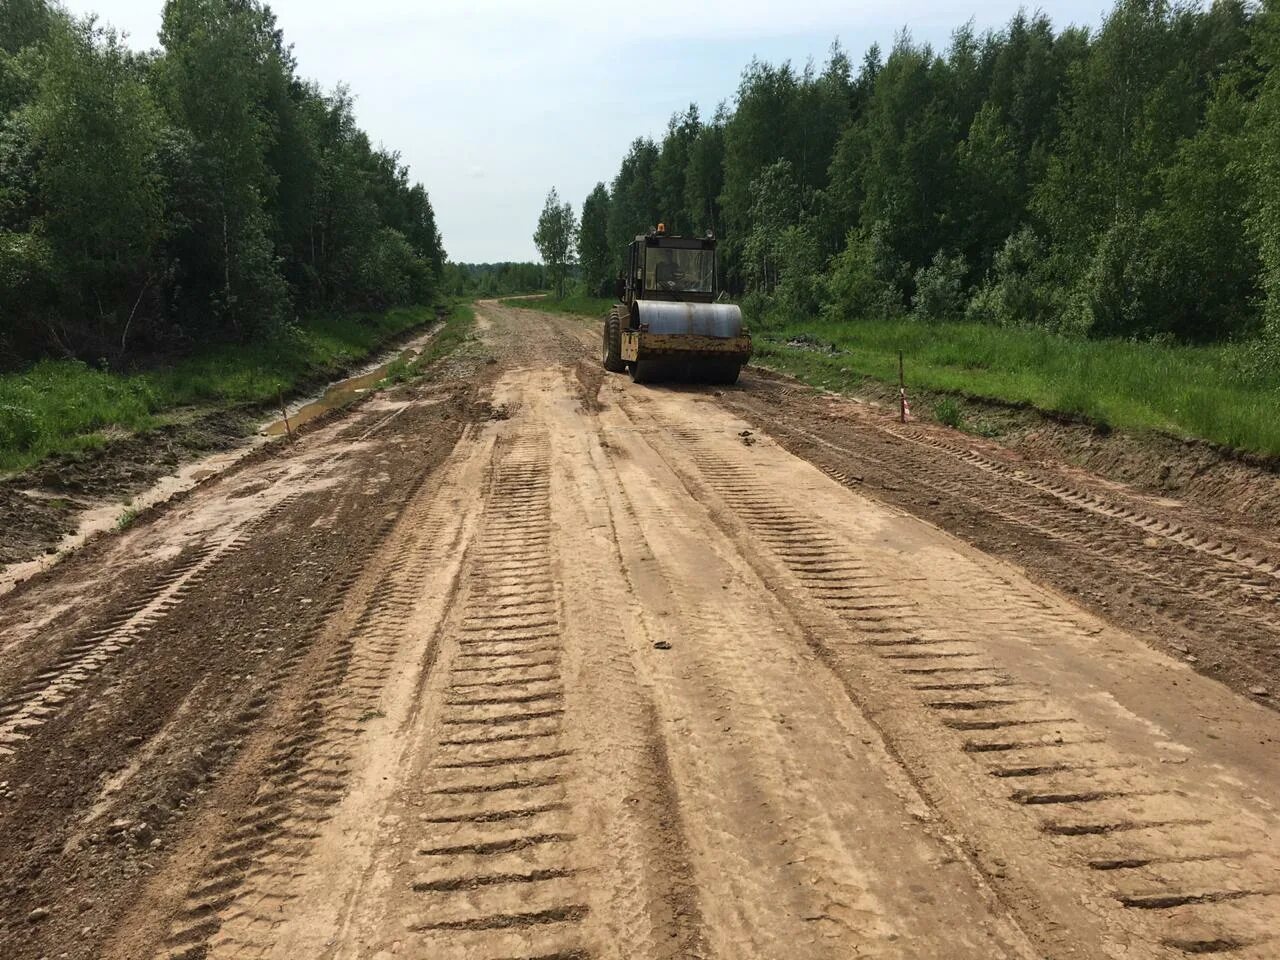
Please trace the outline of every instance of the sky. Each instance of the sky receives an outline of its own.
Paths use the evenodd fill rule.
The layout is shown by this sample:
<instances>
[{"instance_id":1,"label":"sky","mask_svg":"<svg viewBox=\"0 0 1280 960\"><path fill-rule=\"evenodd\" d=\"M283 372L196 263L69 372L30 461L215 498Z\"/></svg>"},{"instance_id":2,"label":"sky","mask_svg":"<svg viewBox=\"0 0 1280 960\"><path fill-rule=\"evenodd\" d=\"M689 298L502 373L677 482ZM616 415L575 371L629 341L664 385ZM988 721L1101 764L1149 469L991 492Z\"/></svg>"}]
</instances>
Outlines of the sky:
<instances>
[{"instance_id":1,"label":"sky","mask_svg":"<svg viewBox=\"0 0 1280 960\"><path fill-rule=\"evenodd\" d=\"M863 0L647 0L642 4L604 4L578 0L425 0L275 0L270 4L297 58L300 73L328 89L344 82L355 96L358 121L374 142L399 152L413 179L428 188L449 258L466 262L539 259L531 237L549 187L578 208L596 182L611 180L634 137L661 135L671 114L695 102L707 117L723 99L731 105L742 69L753 58L802 66L810 57L820 64L837 37L856 64L873 41L888 49L896 32L908 28L915 39L944 47L952 30L972 18L978 30L1003 26L1022 4L1015 0L901 0L897 3ZM125 33L137 49L155 47L163 0L63 0L74 14L93 14ZM1041 5L1057 25L1096 25L1110 4L1100 0L1049 0Z\"/></svg>"}]
</instances>

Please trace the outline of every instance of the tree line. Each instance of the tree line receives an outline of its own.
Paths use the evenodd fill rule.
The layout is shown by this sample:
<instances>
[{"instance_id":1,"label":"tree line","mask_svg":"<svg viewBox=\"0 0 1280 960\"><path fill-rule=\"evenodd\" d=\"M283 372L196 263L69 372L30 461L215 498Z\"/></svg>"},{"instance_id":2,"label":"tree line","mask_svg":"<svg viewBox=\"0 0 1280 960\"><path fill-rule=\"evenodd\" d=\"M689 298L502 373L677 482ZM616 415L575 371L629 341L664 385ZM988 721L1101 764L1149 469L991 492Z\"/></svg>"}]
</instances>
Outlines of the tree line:
<instances>
[{"instance_id":1,"label":"tree line","mask_svg":"<svg viewBox=\"0 0 1280 960\"><path fill-rule=\"evenodd\" d=\"M1280 0L1217 0L1210 6L1149 0L1120 0L1097 29L1056 29L1045 15L1019 13L1002 29L979 33L969 24L955 31L944 51L900 33L886 55L874 45L856 66L837 43L821 66L750 62L732 103L705 119L694 105L672 117L660 139L636 138L611 182L597 184L583 202L573 241L585 283L594 293L608 291L628 240L664 220L669 232L720 235L720 279L760 318L822 317L842 322L875 315L1039 325L1073 335L1206 342L1280 334Z\"/></svg>"},{"instance_id":2,"label":"tree line","mask_svg":"<svg viewBox=\"0 0 1280 960\"><path fill-rule=\"evenodd\" d=\"M547 268L541 263L504 261L491 263L448 262L445 266L443 286L449 295L461 297L495 297L540 292L548 286Z\"/></svg>"},{"instance_id":3,"label":"tree line","mask_svg":"<svg viewBox=\"0 0 1280 960\"><path fill-rule=\"evenodd\" d=\"M319 312L429 302L438 290L445 257L430 200L395 152L374 146L357 126L348 90L326 92L298 75L295 60L269 8L256 0L166 0L158 50L133 53L117 33L90 18L77 18L45 0L0 0L0 364L11 365L44 355L117 359L140 349L171 351L202 340L240 340L277 333Z\"/></svg>"}]
</instances>

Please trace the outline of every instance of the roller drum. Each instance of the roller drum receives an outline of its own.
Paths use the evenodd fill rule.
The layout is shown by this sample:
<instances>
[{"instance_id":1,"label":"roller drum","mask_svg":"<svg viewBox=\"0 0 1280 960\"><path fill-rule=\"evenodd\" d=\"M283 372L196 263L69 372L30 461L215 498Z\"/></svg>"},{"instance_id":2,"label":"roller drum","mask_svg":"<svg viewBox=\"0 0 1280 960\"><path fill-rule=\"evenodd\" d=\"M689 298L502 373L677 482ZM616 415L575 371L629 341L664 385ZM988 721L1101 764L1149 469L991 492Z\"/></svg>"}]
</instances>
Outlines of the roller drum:
<instances>
[{"instance_id":1,"label":"roller drum","mask_svg":"<svg viewBox=\"0 0 1280 960\"><path fill-rule=\"evenodd\" d=\"M740 336L743 330L741 310L737 305L716 303L699 303L641 300L635 303L639 316L639 324L653 334L690 334L720 338L730 338Z\"/></svg>"}]
</instances>

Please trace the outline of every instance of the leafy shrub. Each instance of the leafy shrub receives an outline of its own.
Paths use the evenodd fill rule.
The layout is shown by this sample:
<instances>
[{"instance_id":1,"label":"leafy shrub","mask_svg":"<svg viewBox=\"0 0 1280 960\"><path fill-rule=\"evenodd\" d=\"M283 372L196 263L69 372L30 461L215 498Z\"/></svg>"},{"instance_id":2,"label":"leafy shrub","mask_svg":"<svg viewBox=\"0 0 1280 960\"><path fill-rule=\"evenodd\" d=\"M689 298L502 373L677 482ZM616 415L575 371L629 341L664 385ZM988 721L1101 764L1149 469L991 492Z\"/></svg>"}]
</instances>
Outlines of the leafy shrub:
<instances>
[{"instance_id":1,"label":"leafy shrub","mask_svg":"<svg viewBox=\"0 0 1280 960\"><path fill-rule=\"evenodd\" d=\"M1149 223L1131 216L1117 218L1100 238L1094 253L1082 276L1065 319L1072 331L1097 336L1111 336L1137 332L1149 332L1146 314L1151 293L1159 286L1153 255L1156 238L1150 236Z\"/></svg>"},{"instance_id":2,"label":"leafy shrub","mask_svg":"<svg viewBox=\"0 0 1280 960\"><path fill-rule=\"evenodd\" d=\"M949 256L940 249L928 267L921 268L915 275L915 296L913 302L913 315L919 320L930 322L946 322L960 319L964 310L963 281L967 269L962 255Z\"/></svg>"},{"instance_id":3,"label":"leafy shrub","mask_svg":"<svg viewBox=\"0 0 1280 960\"><path fill-rule=\"evenodd\" d=\"M31 345L42 338L40 318L54 297L55 283L54 259L46 239L39 232L17 233L0 230L0 316L6 329L3 335L5 353L25 354ZM6 190L6 185L0 181L0 223L3 219L5 202L13 192ZM0 150L0 170L6 159Z\"/></svg>"},{"instance_id":4,"label":"leafy shrub","mask_svg":"<svg viewBox=\"0 0 1280 960\"><path fill-rule=\"evenodd\" d=\"M379 230L359 261L357 269L358 285L364 304L375 309L408 303L416 288L422 288L422 272L425 268L404 235L392 228L387 227Z\"/></svg>"},{"instance_id":5,"label":"leafy shrub","mask_svg":"<svg viewBox=\"0 0 1280 960\"><path fill-rule=\"evenodd\" d=\"M1260 337L1246 342L1241 347L1238 360L1228 371L1228 377L1234 382L1247 386L1272 387L1280 367L1280 331L1273 332L1269 327Z\"/></svg>"},{"instance_id":6,"label":"leafy shrub","mask_svg":"<svg viewBox=\"0 0 1280 960\"><path fill-rule=\"evenodd\" d=\"M1052 285L1043 274L1044 245L1038 236L1027 226L1007 238L995 255L990 276L969 302L964 315L968 321L1006 326L1027 324L1053 326L1058 308Z\"/></svg>"},{"instance_id":7,"label":"leafy shrub","mask_svg":"<svg viewBox=\"0 0 1280 960\"><path fill-rule=\"evenodd\" d=\"M792 225L781 231L778 262L781 279L775 288L775 307L784 317L792 320L812 317L818 313L822 297L820 274L821 258L817 243L811 232L802 226Z\"/></svg>"},{"instance_id":8,"label":"leafy shrub","mask_svg":"<svg viewBox=\"0 0 1280 960\"><path fill-rule=\"evenodd\" d=\"M782 318L773 311L773 298L759 291L749 291L740 298L738 302L747 326L754 331L762 332L766 330L777 329L784 325Z\"/></svg>"},{"instance_id":9,"label":"leafy shrub","mask_svg":"<svg viewBox=\"0 0 1280 960\"><path fill-rule=\"evenodd\" d=\"M884 247L874 234L850 232L845 249L834 257L824 281L824 305L822 311L823 319L834 322L871 317L883 318L897 313L901 307L896 287L889 278L893 272Z\"/></svg>"},{"instance_id":10,"label":"leafy shrub","mask_svg":"<svg viewBox=\"0 0 1280 960\"><path fill-rule=\"evenodd\" d=\"M22 451L30 450L38 440L40 432L38 419L33 411L25 407L14 404L0 403L0 449Z\"/></svg>"},{"instance_id":11,"label":"leafy shrub","mask_svg":"<svg viewBox=\"0 0 1280 960\"><path fill-rule=\"evenodd\" d=\"M212 289L209 300L214 316L240 339L269 337L279 333L287 327L290 305L288 288L281 274L271 241L267 234L267 217L255 213L230 233L230 248L235 251L233 267L229 274L229 285L223 284Z\"/></svg>"}]
</instances>

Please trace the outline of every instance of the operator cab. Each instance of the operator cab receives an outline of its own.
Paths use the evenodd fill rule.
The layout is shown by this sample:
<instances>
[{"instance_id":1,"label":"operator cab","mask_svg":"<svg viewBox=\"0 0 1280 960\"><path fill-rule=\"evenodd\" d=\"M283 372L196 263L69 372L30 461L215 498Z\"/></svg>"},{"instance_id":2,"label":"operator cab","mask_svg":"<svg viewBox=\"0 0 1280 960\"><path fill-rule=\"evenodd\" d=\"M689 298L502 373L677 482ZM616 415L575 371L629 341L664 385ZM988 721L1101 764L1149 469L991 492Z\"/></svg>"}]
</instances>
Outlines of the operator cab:
<instances>
[{"instance_id":1,"label":"operator cab","mask_svg":"<svg viewBox=\"0 0 1280 960\"><path fill-rule=\"evenodd\" d=\"M710 234L704 238L667 236L664 225L660 224L654 231L637 237L629 246L624 274L620 279L619 299L629 306L639 299L711 303L716 296L716 239Z\"/></svg>"}]
</instances>

